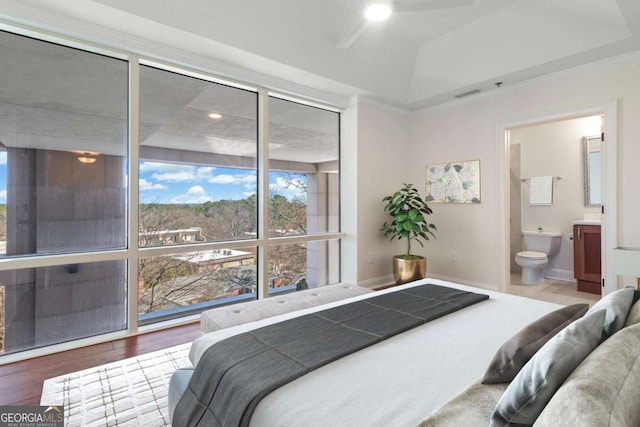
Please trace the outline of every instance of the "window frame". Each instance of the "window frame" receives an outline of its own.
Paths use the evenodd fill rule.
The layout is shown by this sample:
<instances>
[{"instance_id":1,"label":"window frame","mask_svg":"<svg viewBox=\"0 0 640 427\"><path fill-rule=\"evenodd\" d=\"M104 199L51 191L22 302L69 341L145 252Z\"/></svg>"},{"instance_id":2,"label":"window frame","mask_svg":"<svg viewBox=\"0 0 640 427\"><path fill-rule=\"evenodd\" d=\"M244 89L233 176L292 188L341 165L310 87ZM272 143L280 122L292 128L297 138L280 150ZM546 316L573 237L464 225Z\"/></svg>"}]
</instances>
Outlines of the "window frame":
<instances>
[{"instance_id":1,"label":"window frame","mask_svg":"<svg viewBox=\"0 0 640 427\"><path fill-rule=\"evenodd\" d=\"M199 314L169 320L142 326L139 321L137 290L139 258L220 249L239 249L253 246L257 247L257 298L261 299L269 297L269 246L315 241L342 240L345 236L340 225L339 231L313 234L279 237L269 237L269 212L268 207L269 185L269 127L268 112L269 96L338 113L338 125L341 129L344 109L331 104L278 92L267 87L219 76L214 71L194 68L137 54L132 51L104 46L99 44L17 24L0 23L0 30L93 53L128 61L128 85L127 148L126 171L127 175L126 248L79 252L4 258L0 259L0 271L118 260L125 260L127 268L127 326L125 330L55 344L0 356L0 365L30 358L104 342L149 331L162 329L199 320ZM140 65L146 65L183 75L254 92L258 94L257 123L257 178L258 232L256 238L216 242L187 243L179 245L140 247L138 239L139 213L139 166ZM341 161L338 157L338 169L341 173ZM338 187L340 192L342 179L340 175ZM339 207L338 222L342 224Z\"/></svg>"}]
</instances>

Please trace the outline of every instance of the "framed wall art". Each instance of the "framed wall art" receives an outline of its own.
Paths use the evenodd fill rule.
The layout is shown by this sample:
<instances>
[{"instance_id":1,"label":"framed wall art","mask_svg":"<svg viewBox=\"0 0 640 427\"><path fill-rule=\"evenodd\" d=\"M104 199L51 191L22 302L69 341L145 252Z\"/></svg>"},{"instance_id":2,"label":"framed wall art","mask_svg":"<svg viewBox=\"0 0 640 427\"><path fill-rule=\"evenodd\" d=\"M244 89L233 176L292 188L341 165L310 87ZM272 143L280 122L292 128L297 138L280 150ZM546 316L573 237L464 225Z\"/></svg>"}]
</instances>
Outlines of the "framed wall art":
<instances>
[{"instance_id":1,"label":"framed wall art","mask_svg":"<svg viewBox=\"0 0 640 427\"><path fill-rule=\"evenodd\" d=\"M426 201L433 203L445 203L478 204L481 202L480 193L480 160L472 160L429 165L426 166Z\"/></svg>"}]
</instances>

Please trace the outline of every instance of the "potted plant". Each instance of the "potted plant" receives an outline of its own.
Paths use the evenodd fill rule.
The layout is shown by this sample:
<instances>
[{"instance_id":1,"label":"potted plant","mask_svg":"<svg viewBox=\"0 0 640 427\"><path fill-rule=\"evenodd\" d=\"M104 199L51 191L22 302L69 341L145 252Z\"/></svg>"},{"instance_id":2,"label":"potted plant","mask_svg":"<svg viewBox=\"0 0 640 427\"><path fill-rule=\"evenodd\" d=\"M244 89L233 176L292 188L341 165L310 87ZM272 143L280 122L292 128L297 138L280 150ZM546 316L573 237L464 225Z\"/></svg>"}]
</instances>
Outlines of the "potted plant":
<instances>
[{"instance_id":1,"label":"potted plant","mask_svg":"<svg viewBox=\"0 0 640 427\"><path fill-rule=\"evenodd\" d=\"M385 204L384 210L393 218L391 222L385 221L381 229L391 242L396 238L407 240L407 249L405 254L393 256L393 272L396 285L424 278L426 273L426 258L422 256L411 254L411 244L414 239L424 248L423 240L429 240L429 236L435 238L436 226L427 221L426 216L432 214L432 211L416 189L410 184L402 184L405 186L393 194L382 199Z\"/></svg>"}]
</instances>

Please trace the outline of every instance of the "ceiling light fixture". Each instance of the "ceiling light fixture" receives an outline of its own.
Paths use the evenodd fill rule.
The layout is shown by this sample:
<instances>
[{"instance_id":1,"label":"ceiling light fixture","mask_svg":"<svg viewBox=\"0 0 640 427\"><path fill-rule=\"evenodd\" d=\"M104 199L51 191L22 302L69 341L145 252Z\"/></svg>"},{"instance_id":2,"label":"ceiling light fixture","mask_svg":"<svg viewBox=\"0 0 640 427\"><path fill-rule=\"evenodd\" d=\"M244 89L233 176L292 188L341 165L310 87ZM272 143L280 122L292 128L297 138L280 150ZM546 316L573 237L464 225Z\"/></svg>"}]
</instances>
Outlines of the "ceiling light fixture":
<instances>
[{"instance_id":1,"label":"ceiling light fixture","mask_svg":"<svg viewBox=\"0 0 640 427\"><path fill-rule=\"evenodd\" d=\"M375 1L369 5L365 10L365 16L368 20L373 21L382 21L388 18L392 12L391 1Z\"/></svg>"},{"instance_id":2,"label":"ceiling light fixture","mask_svg":"<svg viewBox=\"0 0 640 427\"><path fill-rule=\"evenodd\" d=\"M221 119L222 117L222 115L218 113L210 113L209 116L209 118L214 119Z\"/></svg>"},{"instance_id":3,"label":"ceiling light fixture","mask_svg":"<svg viewBox=\"0 0 640 427\"><path fill-rule=\"evenodd\" d=\"M79 161L86 164L91 164L96 162L97 160L97 154L93 154L88 152L85 152L77 157L78 161Z\"/></svg>"}]
</instances>

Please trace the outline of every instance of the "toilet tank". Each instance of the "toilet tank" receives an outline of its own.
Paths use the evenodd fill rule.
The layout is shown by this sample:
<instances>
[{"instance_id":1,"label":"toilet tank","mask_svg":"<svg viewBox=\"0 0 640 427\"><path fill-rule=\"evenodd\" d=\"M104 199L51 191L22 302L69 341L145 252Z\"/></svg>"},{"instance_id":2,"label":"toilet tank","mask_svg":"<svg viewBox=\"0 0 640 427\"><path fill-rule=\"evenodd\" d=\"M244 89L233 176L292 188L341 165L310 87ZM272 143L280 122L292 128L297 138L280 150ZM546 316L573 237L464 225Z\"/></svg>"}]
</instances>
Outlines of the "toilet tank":
<instances>
[{"instance_id":1,"label":"toilet tank","mask_svg":"<svg viewBox=\"0 0 640 427\"><path fill-rule=\"evenodd\" d=\"M522 231L524 246L527 251L533 251L545 253L548 256L553 256L557 254L560 248L561 242L561 233L557 232L537 231Z\"/></svg>"}]
</instances>

